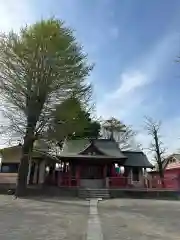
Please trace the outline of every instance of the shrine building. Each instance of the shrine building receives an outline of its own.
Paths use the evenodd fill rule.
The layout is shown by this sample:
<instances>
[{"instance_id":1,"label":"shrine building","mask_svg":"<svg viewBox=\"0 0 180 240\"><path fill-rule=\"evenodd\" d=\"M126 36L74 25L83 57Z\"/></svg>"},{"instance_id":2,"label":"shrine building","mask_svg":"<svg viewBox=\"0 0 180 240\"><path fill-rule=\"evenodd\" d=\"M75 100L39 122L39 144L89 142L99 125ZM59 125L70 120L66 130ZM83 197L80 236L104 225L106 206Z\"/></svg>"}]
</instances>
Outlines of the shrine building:
<instances>
[{"instance_id":1,"label":"shrine building","mask_svg":"<svg viewBox=\"0 0 180 240\"><path fill-rule=\"evenodd\" d=\"M94 188L98 189L107 188L144 187L146 170L153 167L151 163L148 160L145 154L141 151L121 151L118 144L114 140L104 139L95 139L91 140L87 139L81 139L77 140L69 140L65 141L60 154L55 156L48 154L47 151L33 152L29 169L28 180L28 185L50 185L60 187ZM21 146L15 146L15 147L3 149L1 151L1 177L3 173L8 174L17 174L19 164L21 156Z\"/></svg>"}]
</instances>

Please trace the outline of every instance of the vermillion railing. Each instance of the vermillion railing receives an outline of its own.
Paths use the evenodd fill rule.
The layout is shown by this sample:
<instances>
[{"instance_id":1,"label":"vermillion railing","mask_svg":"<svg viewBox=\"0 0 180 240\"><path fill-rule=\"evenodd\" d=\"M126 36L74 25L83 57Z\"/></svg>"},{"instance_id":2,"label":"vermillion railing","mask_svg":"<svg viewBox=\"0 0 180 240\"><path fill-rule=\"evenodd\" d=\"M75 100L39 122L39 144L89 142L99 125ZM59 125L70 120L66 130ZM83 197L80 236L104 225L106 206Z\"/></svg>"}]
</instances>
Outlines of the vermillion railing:
<instances>
[{"instance_id":1,"label":"vermillion railing","mask_svg":"<svg viewBox=\"0 0 180 240\"><path fill-rule=\"evenodd\" d=\"M125 188L130 187L131 183L131 179L127 177L110 177L109 180L109 187L112 188Z\"/></svg>"},{"instance_id":2,"label":"vermillion railing","mask_svg":"<svg viewBox=\"0 0 180 240\"><path fill-rule=\"evenodd\" d=\"M159 178L152 178L150 181L150 187L152 188L161 189L163 188L168 189L177 190L179 189L180 191L180 179L177 178L179 177L168 177L167 179L167 177L163 179L163 181Z\"/></svg>"},{"instance_id":3,"label":"vermillion railing","mask_svg":"<svg viewBox=\"0 0 180 240\"><path fill-rule=\"evenodd\" d=\"M165 177L162 183L159 177L155 177L151 178L151 177L146 178L144 177L139 180L141 181L134 181L130 178L121 176L121 177L117 176L115 177L110 177L109 176L108 181L104 181L106 187L109 188L130 189L132 188L137 189L155 189L180 190L180 178L176 177ZM80 185L80 179L66 175L66 176L59 175L56 179L51 177L50 178L46 178L45 184L55 185L61 187L61 186L68 187L75 187ZM0 173L0 184L16 184L17 178L17 173Z\"/></svg>"},{"instance_id":4,"label":"vermillion railing","mask_svg":"<svg viewBox=\"0 0 180 240\"><path fill-rule=\"evenodd\" d=\"M58 186L61 187L74 187L78 186L78 182L76 178L73 178L66 177L58 179Z\"/></svg>"},{"instance_id":5,"label":"vermillion railing","mask_svg":"<svg viewBox=\"0 0 180 240\"><path fill-rule=\"evenodd\" d=\"M163 182L158 178L147 178L143 177L140 181L133 181L131 178L127 177L110 177L109 180L109 188L120 188L127 189L131 188L142 189L163 189L176 190L180 190L180 180L176 177L169 177L164 178Z\"/></svg>"}]
</instances>

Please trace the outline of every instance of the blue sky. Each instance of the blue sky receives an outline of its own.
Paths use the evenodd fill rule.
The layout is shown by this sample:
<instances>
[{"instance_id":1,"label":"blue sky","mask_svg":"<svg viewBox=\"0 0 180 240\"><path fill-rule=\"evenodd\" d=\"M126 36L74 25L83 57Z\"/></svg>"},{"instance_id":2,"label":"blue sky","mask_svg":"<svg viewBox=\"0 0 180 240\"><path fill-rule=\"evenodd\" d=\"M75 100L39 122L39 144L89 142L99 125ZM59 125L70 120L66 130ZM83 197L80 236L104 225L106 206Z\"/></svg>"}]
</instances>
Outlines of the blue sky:
<instances>
[{"instance_id":1,"label":"blue sky","mask_svg":"<svg viewBox=\"0 0 180 240\"><path fill-rule=\"evenodd\" d=\"M179 92L180 86L180 64L176 64L176 59L180 52L180 0L153 0L149 1L139 0L44 0L20 0L16 1L10 0L0 1L0 17L1 15L0 30L7 31L12 28L18 30L21 25L32 23L39 19L54 16L65 21L67 25L75 29L75 34L84 47L89 56L89 61L95 63L95 67L89 79L94 85L94 96L96 104L97 115L106 118L113 115L128 124L132 124L134 129L139 131L137 138L145 146L149 143L149 139L144 131L142 127L145 115L151 116L155 119L163 121L162 132L165 143L168 147L170 152L180 148L180 110L179 106L180 98Z\"/></svg>"}]
</instances>

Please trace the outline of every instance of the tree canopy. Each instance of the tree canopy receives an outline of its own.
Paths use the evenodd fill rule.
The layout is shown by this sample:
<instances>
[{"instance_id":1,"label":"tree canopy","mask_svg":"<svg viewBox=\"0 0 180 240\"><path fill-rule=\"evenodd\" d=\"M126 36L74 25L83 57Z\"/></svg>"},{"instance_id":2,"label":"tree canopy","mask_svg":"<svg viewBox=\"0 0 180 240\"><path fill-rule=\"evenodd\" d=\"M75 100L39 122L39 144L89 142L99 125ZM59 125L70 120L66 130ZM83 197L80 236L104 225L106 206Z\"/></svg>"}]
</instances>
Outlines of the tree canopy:
<instances>
[{"instance_id":1,"label":"tree canopy","mask_svg":"<svg viewBox=\"0 0 180 240\"><path fill-rule=\"evenodd\" d=\"M86 124L84 125L84 129L79 131L77 131L72 135L69 137L72 139L80 139L84 138L93 139L98 139L98 137L100 137L101 124L100 123L98 120L94 120L90 117L90 113L85 111L84 112L85 120Z\"/></svg>"},{"instance_id":2,"label":"tree canopy","mask_svg":"<svg viewBox=\"0 0 180 240\"><path fill-rule=\"evenodd\" d=\"M83 105L80 102L77 98L71 97L62 103L56 106L51 123L48 128L45 132L47 139L56 143L62 142L66 138L72 139L83 138L97 138L100 130L100 124L97 122L91 120L90 115Z\"/></svg>"},{"instance_id":3,"label":"tree canopy","mask_svg":"<svg viewBox=\"0 0 180 240\"><path fill-rule=\"evenodd\" d=\"M23 156L21 160L19 171L17 192L22 193L26 187L26 183L28 168L28 164L27 157L33 146L33 142L36 137L41 134L42 130L47 128L58 105L73 96L79 99L86 101L90 93L90 87L85 81L91 70L92 66L87 63L87 58L83 51L82 47L77 42L71 29L66 27L63 22L55 19L48 20L43 20L32 25L21 29L20 33L11 32L7 34L1 34L0 39L0 83L1 97L5 106L4 110L11 124L10 129L15 131L19 131L24 137L23 150L22 148Z\"/></svg>"}]
</instances>

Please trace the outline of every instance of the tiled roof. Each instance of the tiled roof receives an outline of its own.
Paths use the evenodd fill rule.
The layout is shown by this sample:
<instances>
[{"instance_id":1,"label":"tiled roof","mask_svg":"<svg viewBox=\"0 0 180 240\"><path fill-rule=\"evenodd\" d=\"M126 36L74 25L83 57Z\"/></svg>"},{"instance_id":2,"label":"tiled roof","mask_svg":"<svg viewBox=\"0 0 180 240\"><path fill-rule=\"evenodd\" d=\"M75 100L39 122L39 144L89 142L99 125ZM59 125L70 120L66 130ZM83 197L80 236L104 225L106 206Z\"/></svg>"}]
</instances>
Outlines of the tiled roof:
<instances>
[{"instance_id":1,"label":"tiled roof","mask_svg":"<svg viewBox=\"0 0 180 240\"><path fill-rule=\"evenodd\" d=\"M153 168L153 166L149 161L146 156L142 151L123 151L123 153L126 157L127 155L127 160L125 161L124 166L143 167L146 168Z\"/></svg>"},{"instance_id":2,"label":"tiled roof","mask_svg":"<svg viewBox=\"0 0 180 240\"><path fill-rule=\"evenodd\" d=\"M100 155L92 156L87 156L87 158L93 158L91 159L99 158L103 159L113 157L111 158L120 159L124 159L125 161L124 166L130 166L139 167L152 168L153 166L148 160L146 156L143 152L137 151L139 152L131 151L121 151L117 143L114 141L107 139L99 139L90 141L86 139L84 140L74 140L66 141L62 150L61 155L63 157L67 157L78 158L85 157L85 155L82 155L84 150L86 150L92 143L104 156Z\"/></svg>"},{"instance_id":3,"label":"tiled roof","mask_svg":"<svg viewBox=\"0 0 180 240\"><path fill-rule=\"evenodd\" d=\"M77 155L84 151L88 146L90 146L91 143L90 142L88 139L81 139L79 140L68 140L64 142L62 152L61 150L61 155Z\"/></svg>"},{"instance_id":4,"label":"tiled roof","mask_svg":"<svg viewBox=\"0 0 180 240\"><path fill-rule=\"evenodd\" d=\"M117 143L114 141L109 140L105 139L97 139L99 140L94 140L94 144L104 155L112 157L121 158L127 158L122 152L119 147Z\"/></svg>"},{"instance_id":5,"label":"tiled roof","mask_svg":"<svg viewBox=\"0 0 180 240\"><path fill-rule=\"evenodd\" d=\"M110 140L104 139L93 140L91 141L87 139L84 139L80 140L70 140L65 142L62 150L61 153L62 157L64 155L68 156L67 155L71 156L74 155L81 155L83 152L85 150L92 144L104 155L107 157L121 158L125 159L126 158L121 151L116 143L116 142Z\"/></svg>"}]
</instances>

